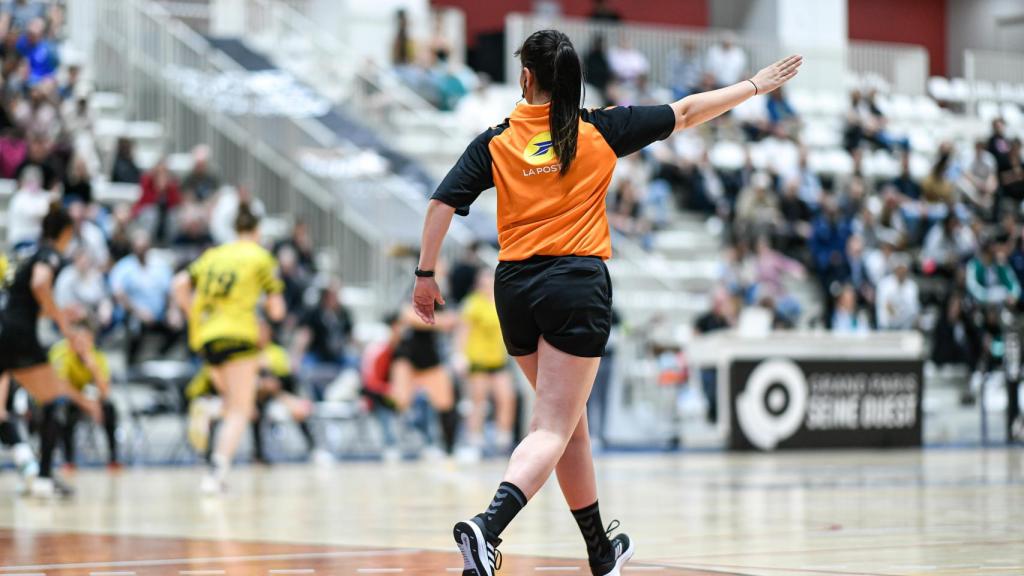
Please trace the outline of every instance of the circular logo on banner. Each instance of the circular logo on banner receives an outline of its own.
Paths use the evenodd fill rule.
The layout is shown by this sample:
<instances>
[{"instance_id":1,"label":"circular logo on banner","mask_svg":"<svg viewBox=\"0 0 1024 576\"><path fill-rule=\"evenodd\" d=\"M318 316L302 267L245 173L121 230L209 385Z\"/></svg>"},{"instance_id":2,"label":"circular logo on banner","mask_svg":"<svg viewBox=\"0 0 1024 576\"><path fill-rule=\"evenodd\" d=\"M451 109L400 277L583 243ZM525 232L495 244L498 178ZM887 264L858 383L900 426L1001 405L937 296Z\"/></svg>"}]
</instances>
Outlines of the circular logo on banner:
<instances>
[{"instance_id":1,"label":"circular logo on banner","mask_svg":"<svg viewBox=\"0 0 1024 576\"><path fill-rule=\"evenodd\" d=\"M804 374L800 367L790 360L782 359L770 359L759 364L748 377L744 391L738 395L736 402L737 419L744 434L751 444L762 450L771 450L798 430L806 415L808 395L808 385Z\"/></svg>"},{"instance_id":2,"label":"circular logo on banner","mask_svg":"<svg viewBox=\"0 0 1024 576\"><path fill-rule=\"evenodd\" d=\"M540 165L552 161L555 157L553 149L553 144L550 131L544 131L534 136L528 143L523 152L523 157L525 161L532 165Z\"/></svg>"}]
</instances>

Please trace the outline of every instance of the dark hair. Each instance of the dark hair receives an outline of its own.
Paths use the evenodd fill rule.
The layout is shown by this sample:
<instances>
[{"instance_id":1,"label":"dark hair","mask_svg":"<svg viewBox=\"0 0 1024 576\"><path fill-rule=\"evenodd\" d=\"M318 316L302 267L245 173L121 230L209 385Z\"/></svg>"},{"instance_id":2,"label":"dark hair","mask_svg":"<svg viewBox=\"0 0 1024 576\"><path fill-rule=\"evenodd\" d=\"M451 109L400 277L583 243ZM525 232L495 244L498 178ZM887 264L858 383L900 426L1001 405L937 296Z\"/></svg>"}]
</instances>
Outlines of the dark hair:
<instances>
[{"instance_id":1,"label":"dark hair","mask_svg":"<svg viewBox=\"0 0 1024 576\"><path fill-rule=\"evenodd\" d=\"M59 202L54 202L50 204L49 210L42 221L42 239L45 241L52 241L57 240L64 231L71 227L73 223L69 214Z\"/></svg>"},{"instance_id":2,"label":"dark hair","mask_svg":"<svg viewBox=\"0 0 1024 576\"><path fill-rule=\"evenodd\" d=\"M520 58L523 67L531 70L540 88L552 94L549 118L549 127L555 153L561 163L561 176L568 171L576 155L583 84L582 65L573 45L565 34L556 30L541 30L530 35L515 54Z\"/></svg>"},{"instance_id":3,"label":"dark hair","mask_svg":"<svg viewBox=\"0 0 1024 576\"><path fill-rule=\"evenodd\" d=\"M260 220L258 216L253 212L250 203L244 202L239 204L238 211L235 220L234 225L236 232L240 233L253 232L258 228Z\"/></svg>"}]
</instances>

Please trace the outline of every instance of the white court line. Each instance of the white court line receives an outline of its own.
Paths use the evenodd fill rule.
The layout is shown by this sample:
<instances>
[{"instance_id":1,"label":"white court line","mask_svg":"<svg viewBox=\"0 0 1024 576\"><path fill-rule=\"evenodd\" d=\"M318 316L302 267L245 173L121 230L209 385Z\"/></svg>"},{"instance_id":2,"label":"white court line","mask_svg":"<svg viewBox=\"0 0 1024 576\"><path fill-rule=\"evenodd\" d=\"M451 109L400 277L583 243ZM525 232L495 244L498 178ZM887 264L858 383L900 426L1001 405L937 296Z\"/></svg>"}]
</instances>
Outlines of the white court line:
<instances>
[{"instance_id":1,"label":"white court line","mask_svg":"<svg viewBox=\"0 0 1024 576\"><path fill-rule=\"evenodd\" d=\"M635 572L638 571L661 571L666 569L665 567L657 566L652 566L648 567L644 566L636 566L634 567L627 567L623 568L623 571Z\"/></svg>"},{"instance_id":2,"label":"white court line","mask_svg":"<svg viewBox=\"0 0 1024 576\"><path fill-rule=\"evenodd\" d=\"M578 571L581 569L579 567L571 566L561 566L559 567L536 567L534 571L543 572L570 571Z\"/></svg>"},{"instance_id":3,"label":"white court line","mask_svg":"<svg viewBox=\"0 0 1024 576\"><path fill-rule=\"evenodd\" d=\"M0 566L0 574L11 576L8 572L27 570L60 570L123 567L152 567L209 563L258 562L316 559L347 558L388 555L403 555L420 553L419 549L396 549L386 550L320 552L266 555L190 558L119 561L13 566Z\"/></svg>"},{"instance_id":4,"label":"white court line","mask_svg":"<svg viewBox=\"0 0 1024 576\"><path fill-rule=\"evenodd\" d=\"M10 574L6 574L3 576L48 576L44 573L12 573Z\"/></svg>"},{"instance_id":5,"label":"white court line","mask_svg":"<svg viewBox=\"0 0 1024 576\"><path fill-rule=\"evenodd\" d=\"M226 573L224 570L184 570L178 572L179 575L184 576L211 576L222 575Z\"/></svg>"},{"instance_id":6,"label":"white court line","mask_svg":"<svg viewBox=\"0 0 1024 576\"><path fill-rule=\"evenodd\" d=\"M90 576L134 576L136 573L133 571L116 571L112 572L90 572Z\"/></svg>"},{"instance_id":7,"label":"white court line","mask_svg":"<svg viewBox=\"0 0 1024 576\"><path fill-rule=\"evenodd\" d=\"M402 568L360 568L356 570L359 573L399 573L405 570Z\"/></svg>"},{"instance_id":8,"label":"white court line","mask_svg":"<svg viewBox=\"0 0 1024 576\"><path fill-rule=\"evenodd\" d=\"M310 574L315 573L315 569L272 569L267 572L270 574Z\"/></svg>"}]
</instances>

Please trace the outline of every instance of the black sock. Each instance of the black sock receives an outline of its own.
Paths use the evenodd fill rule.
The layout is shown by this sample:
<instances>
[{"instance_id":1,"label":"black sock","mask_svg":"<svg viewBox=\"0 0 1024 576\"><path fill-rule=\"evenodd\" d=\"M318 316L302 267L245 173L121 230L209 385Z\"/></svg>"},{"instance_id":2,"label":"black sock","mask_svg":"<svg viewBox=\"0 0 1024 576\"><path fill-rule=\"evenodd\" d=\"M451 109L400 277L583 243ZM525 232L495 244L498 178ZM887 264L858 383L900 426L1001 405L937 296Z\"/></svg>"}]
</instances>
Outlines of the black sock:
<instances>
[{"instance_id":1,"label":"black sock","mask_svg":"<svg viewBox=\"0 0 1024 576\"><path fill-rule=\"evenodd\" d=\"M0 442L5 446L12 447L22 442L21 436L16 424L12 421L14 417L9 414L6 420L0 421Z\"/></svg>"},{"instance_id":2,"label":"black sock","mask_svg":"<svg viewBox=\"0 0 1024 576\"><path fill-rule=\"evenodd\" d=\"M600 514L598 502L596 500L592 505L577 510L573 510L572 513L578 524L588 550L588 557L592 559L604 557L611 548L611 543L607 536Z\"/></svg>"},{"instance_id":3,"label":"black sock","mask_svg":"<svg viewBox=\"0 0 1024 576\"><path fill-rule=\"evenodd\" d=\"M253 442L253 455L255 461L262 462L266 462L267 460L264 451L264 445L261 424L261 420L256 420L251 423L251 427Z\"/></svg>"},{"instance_id":4,"label":"black sock","mask_svg":"<svg viewBox=\"0 0 1024 576\"><path fill-rule=\"evenodd\" d=\"M307 452L312 452L316 447L316 441L311 428L307 421L299 421L298 426L306 442Z\"/></svg>"},{"instance_id":5,"label":"black sock","mask_svg":"<svg viewBox=\"0 0 1024 576\"><path fill-rule=\"evenodd\" d=\"M60 414L62 406L57 402L52 402L43 406L39 433L41 441L40 454L40 465L39 478L52 478L53 457L62 431L62 415Z\"/></svg>"},{"instance_id":6,"label":"black sock","mask_svg":"<svg viewBox=\"0 0 1024 576\"><path fill-rule=\"evenodd\" d=\"M508 525L527 503L527 499L524 493L516 486L508 482L502 482L499 487L487 511L477 515L474 519L481 526L488 541L494 544L500 540L499 536Z\"/></svg>"},{"instance_id":7,"label":"black sock","mask_svg":"<svg viewBox=\"0 0 1024 576\"><path fill-rule=\"evenodd\" d=\"M114 464L119 462L118 453L118 448L116 435L118 422L116 409L111 401L106 400L102 403L103 415L103 425L106 437L109 455L109 463Z\"/></svg>"},{"instance_id":8,"label":"black sock","mask_svg":"<svg viewBox=\"0 0 1024 576\"><path fill-rule=\"evenodd\" d=\"M446 453L451 454L454 448L459 423L458 414L455 408L439 413L439 417L442 435L442 439Z\"/></svg>"}]
</instances>

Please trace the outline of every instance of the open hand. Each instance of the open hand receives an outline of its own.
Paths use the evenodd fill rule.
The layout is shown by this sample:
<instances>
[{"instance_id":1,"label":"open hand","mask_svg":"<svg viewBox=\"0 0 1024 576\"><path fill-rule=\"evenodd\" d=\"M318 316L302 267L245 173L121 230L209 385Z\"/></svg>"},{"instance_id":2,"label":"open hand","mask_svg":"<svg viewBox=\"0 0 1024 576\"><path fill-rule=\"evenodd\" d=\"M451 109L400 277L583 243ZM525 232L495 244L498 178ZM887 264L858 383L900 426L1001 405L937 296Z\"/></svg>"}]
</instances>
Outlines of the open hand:
<instances>
[{"instance_id":1,"label":"open hand","mask_svg":"<svg viewBox=\"0 0 1024 576\"><path fill-rule=\"evenodd\" d=\"M803 60L801 55L791 55L776 62L758 71L751 80L757 88L757 94L766 94L776 89L796 75Z\"/></svg>"},{"instance_id":2,"label":"open hand","mask_svg":"<svg viewBox=\"0 0 1024 576\"><path fill-rule=\"evenodd\" d=\"M432 326L435 322L435 303L444 305L445 301L434 278L420 277L416 281L413 296L413 304L414 310L418 317L426 323Z\"/></svg>"}]
</instances>

